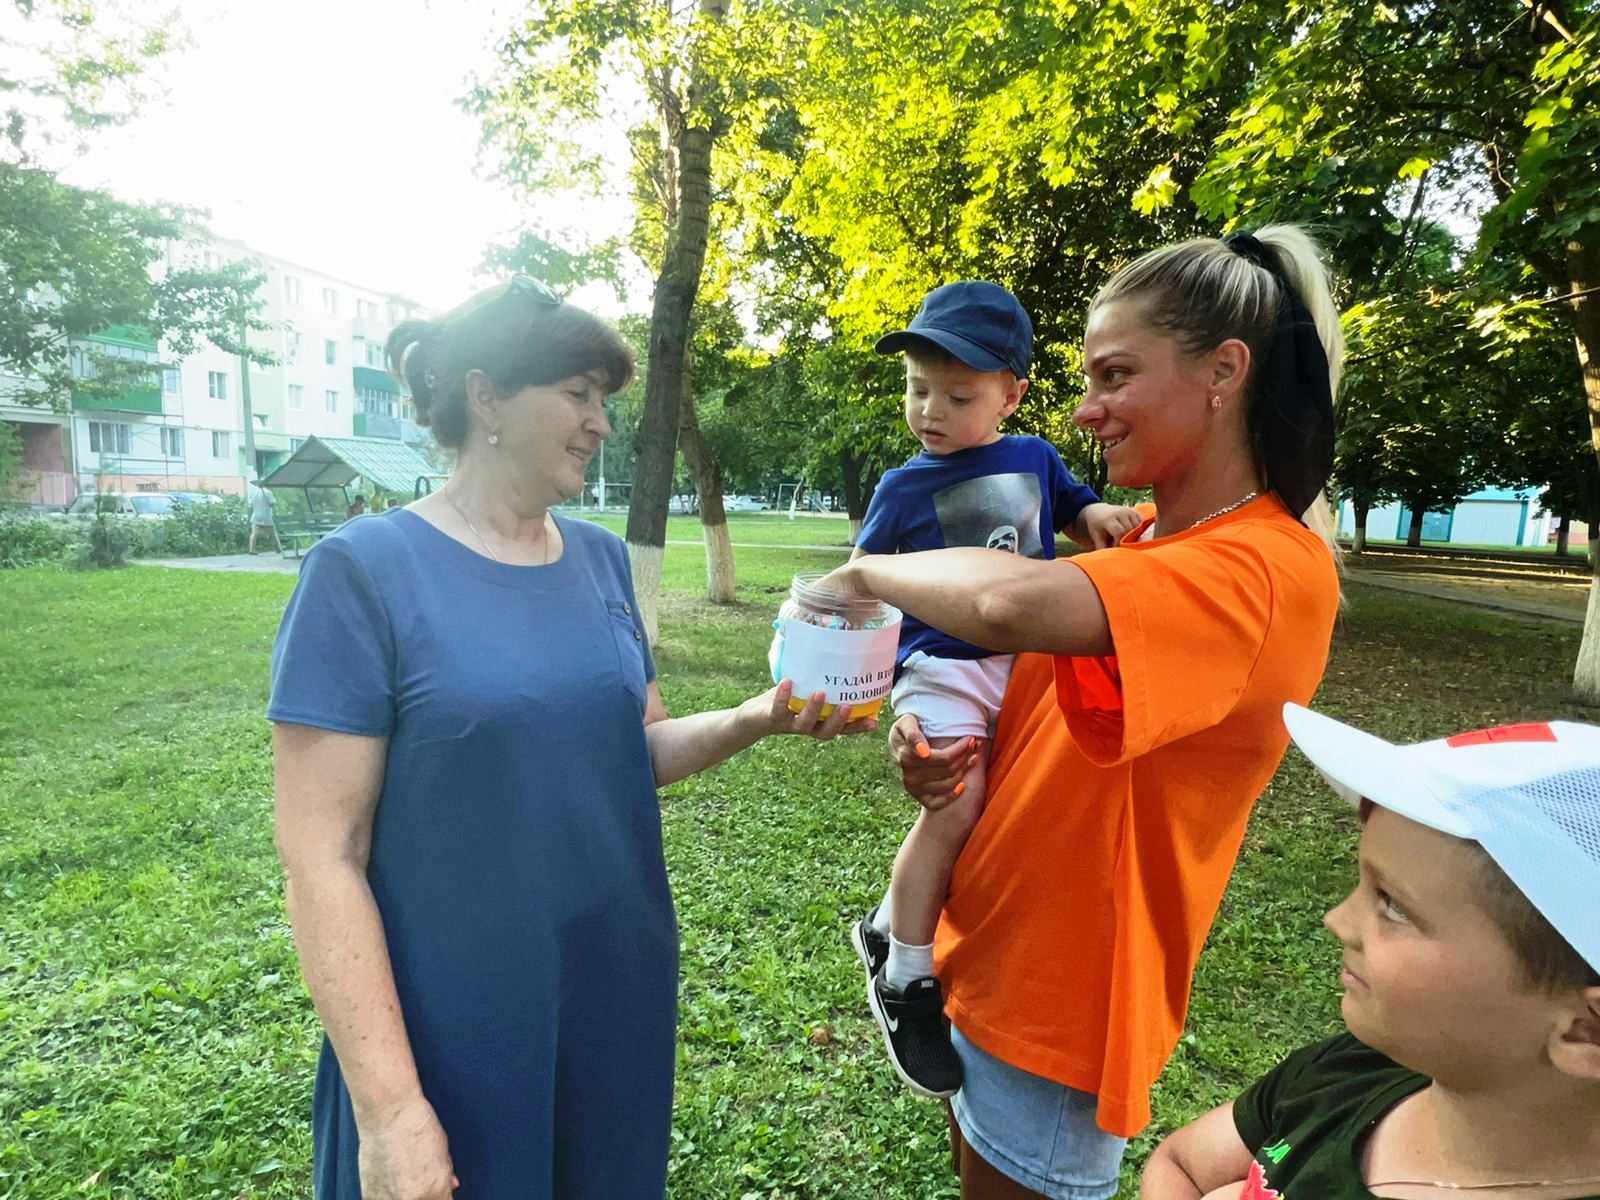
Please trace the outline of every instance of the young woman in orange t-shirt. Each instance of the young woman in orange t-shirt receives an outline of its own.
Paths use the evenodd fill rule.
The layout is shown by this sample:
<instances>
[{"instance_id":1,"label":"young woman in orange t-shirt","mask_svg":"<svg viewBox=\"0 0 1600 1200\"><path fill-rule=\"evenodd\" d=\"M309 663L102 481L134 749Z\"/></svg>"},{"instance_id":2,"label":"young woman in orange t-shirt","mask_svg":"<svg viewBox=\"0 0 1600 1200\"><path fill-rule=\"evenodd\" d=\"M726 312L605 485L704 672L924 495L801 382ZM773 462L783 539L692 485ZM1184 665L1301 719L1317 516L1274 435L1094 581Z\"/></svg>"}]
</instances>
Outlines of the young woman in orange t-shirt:
<instances>
[{"instance_id":1,"label":"young woman in orange t-shirt","mask_svg":"<svg viewBox=\"0 0 1600 1200\"><path fill-rule=\"evenodd\" d=\"M1284 701L1308 702L1323 672L1340 592L1324 488L1333 460L1334 402L1344 345L1317 247L1299 228L1279 226L1155 250L1118 272L1091 304L1084 343L1087 390L1074 419L1099 439L1113 484L1152 488L1156 513L1117 547L1048 563L974 548L860 557L838 572L840 583L878 596L953 636L1019 657L990 747L988 806L956 865L935 950L964 1084L951 1105L953 1147L965 1199L1038 1196L1093 1200L1114 1195L1124 1141L1149 1121L1149 1089L1181 1035L1194 966L1235 860L1249 812L1287 746L1278 714ZM960 793L962 775L984 748L973 741L931 751L913 717L898 719L889 742L909 792L931 811Z\"/></svg>"}]
</instances>

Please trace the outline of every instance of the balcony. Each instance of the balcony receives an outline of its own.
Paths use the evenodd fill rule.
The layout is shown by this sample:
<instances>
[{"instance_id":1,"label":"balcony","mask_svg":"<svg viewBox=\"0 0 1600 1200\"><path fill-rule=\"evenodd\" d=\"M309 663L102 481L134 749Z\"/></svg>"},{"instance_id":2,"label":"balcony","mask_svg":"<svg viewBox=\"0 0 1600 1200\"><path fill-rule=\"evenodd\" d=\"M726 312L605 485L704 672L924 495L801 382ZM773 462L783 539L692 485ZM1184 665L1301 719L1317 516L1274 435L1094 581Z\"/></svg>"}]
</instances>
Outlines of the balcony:
<instances>
[{"instance_id":1,"label":"balcony","mask_svg":"<svg viewBox=\"0 0 1600 1200\"><path fill-rule=\"evenodd\" d=\"M402 437L402 424L400 419L396 417L358 411L353 418L353 433L357 437L380 438L399 441Z\"/></svg>"},{"instance_id":2,"label":"balcony","mask_svg":"<svg viewBox=\"0 0 1600 1200\"><path fill-rule=\"evenodd\" d=\"M158 344L142 330L132 326L115 326L73 343L70 351L72 372L83 383L72 388L72 408L79 411L120 412L159 415L163 412ZM97 360L118 359L149 365L149 382L133 380L111 393L89 389L87 382L98 375ZM144 370L137 370L134 375L144 375Z\"/></svg>"},{"instance_id":3,"label":"balcony","mask_svg":"<svg viewBox=\"0 0 1600 1200\"><path fill-rule=\"evenodd\" d=\"M72 393L72 408L78 411L100 411L136 413L158 415L162 413L162 392L158 383L147 386L129 387L121 392L110 396L86 393L75 387Z\"/></svg>"}]
</instances>

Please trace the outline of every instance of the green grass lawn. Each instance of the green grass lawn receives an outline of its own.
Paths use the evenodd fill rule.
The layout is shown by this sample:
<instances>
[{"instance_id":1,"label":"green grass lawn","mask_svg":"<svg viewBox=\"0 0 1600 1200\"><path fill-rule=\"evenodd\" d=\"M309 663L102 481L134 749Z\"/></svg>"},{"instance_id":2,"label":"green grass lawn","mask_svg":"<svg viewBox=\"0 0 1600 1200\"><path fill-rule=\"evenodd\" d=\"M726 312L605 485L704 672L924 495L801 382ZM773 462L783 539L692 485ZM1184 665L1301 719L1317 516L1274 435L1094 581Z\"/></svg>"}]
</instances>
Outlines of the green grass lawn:
<instances>
[{"instance_id":1,"label":"green grass lawn","mask_svg":"<svg viewBox=\"0 0 1600 1200\"><path fill-rule=\"evenodd\" d=\"M0 898L0 1198L301 1198L308 1195L308 1111L318 1027L296 972L272 843L268 728L263 718L268 648L293 578L137 568L81 575L40 568L0 574ZM663 795L663 821L684 938L680 1065L671 1175L674 1198L953 1198L940 1108L908 1097L884 1062L865 1008L847 926L876 899L913 808L894 786L879 738L829 745L774 740ZM1128 1179L1156 1135L1231 1095L1291 1046L1331 1031L1337 1018L1336 951L1319 918L1351 881L1355 822L1292 753L1260 807L1198 977L1189 1031L1158 1089L1155 1126L1134 1144ZM1392 736L1418 737L1515 718L1580 715L1563 698L1577 630L1525 623L1375 590L1355 589L1320 700L1331 712ZM740 551L740 604L716 609L697 600L704 569L699 549L668 548L659 666L668 701L678 712L731 703L762 687L769 620L792 571L830 566L841 555L793 550Z\"/></svg>"},{"instance_id":2,"label":"green grass lawn","mask_svg":"<svg viewBox=\"0 0 1600 1200\"><path fill-rule=\"evenodd\" d=\"M785 513L764 512L760 513L730 513L727 519L731 540L736 543L794 546L837 546L843 555L848 555L849 521L843 517L797 516L792 522ZM675 515L668 518L667 537L669 541L703 541L700 517ZM614 513L595 515L585 513L586 517L620 534L625 531L626 514Z\"/></svg>"}]
</instances>

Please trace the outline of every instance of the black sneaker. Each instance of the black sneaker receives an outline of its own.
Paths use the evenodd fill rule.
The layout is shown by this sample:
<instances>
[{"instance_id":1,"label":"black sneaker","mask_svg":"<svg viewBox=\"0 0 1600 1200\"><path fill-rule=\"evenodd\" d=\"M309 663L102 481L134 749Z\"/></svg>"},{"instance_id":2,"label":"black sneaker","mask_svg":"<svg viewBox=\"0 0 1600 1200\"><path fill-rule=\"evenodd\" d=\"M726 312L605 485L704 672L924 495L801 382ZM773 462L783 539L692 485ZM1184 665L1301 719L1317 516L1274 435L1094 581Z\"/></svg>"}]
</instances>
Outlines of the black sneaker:
<instances>
[{"instance_id":1,"label":"black sneaker","mask_svg":"<svg viewBox=\"0 0 1600 1200\"><path fill-rule=\"evenodd\" d=\"M911 982L903 992L890 987L880 974L868 984L868 1001L888 1049L891 1064L903 1082L919 1095L946 1100L961 1088L962 1066L952 1046L944 1019L941 987L934 977L922 977Z\"/></svg>"},{"instance_id":2,"label":"black sneaker","mask_svg":"<svg viewBox=\"0 0 1600 1200\"><path fill-rule=\"evenodd\" d=\"M889 937L874 926L873 921L878 911L876 907L853 927L851 934L851 942L865 970L868 985L882 970L889 954Z\"/></svg>"}]
</instances>

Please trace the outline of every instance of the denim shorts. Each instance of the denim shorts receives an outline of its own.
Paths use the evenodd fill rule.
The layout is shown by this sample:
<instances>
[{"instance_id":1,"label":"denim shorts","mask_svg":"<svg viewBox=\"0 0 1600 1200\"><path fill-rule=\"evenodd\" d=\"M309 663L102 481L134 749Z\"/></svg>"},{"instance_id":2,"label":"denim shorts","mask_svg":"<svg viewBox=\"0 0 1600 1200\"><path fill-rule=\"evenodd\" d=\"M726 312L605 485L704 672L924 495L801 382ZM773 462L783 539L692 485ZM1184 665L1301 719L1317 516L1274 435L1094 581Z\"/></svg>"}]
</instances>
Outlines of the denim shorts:
<instances>
[{"instance_id":1,"label":"denim shorts","mask_svg":"<svg viewBox=\"0 0 1600 1200\"><path fill-rule=\"evenodd\" d=\"M1117 1194L1120 1164L1127 1140L1101 1130L1095 1122L1097 1098L1014 1067L980 1049L952 1026L951 1040L963 1066L964 1083L950 1104L966 1143L1004 1176L1053 1200L1107 1200Z\"/></svg>"}]
</instances>

